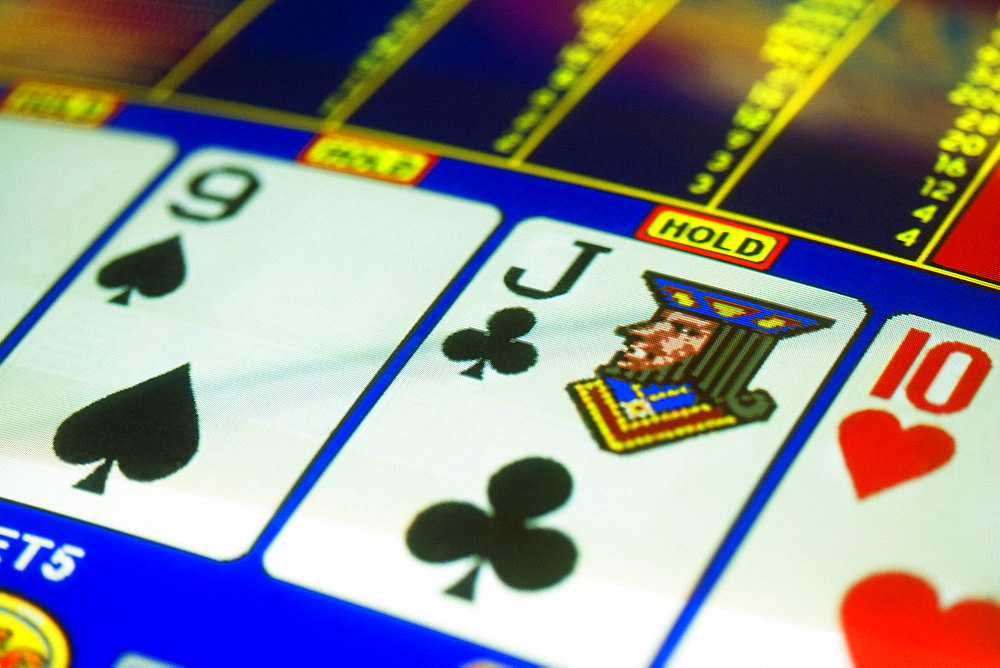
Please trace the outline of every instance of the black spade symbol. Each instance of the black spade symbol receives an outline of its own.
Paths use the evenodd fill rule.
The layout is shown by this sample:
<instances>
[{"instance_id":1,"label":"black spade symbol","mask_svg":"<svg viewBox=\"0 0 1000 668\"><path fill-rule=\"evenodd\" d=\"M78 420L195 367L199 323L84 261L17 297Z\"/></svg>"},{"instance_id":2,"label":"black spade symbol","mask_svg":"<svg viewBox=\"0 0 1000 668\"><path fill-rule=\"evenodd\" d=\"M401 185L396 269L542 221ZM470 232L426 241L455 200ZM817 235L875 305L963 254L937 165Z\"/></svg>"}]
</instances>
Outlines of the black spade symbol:
<instances>
[{"instance_id":1,"label":"black spade symbol","mask_svg":"<svg viewBox=\"0 0 1000 668\"><path fill-rule=\"evenodd\" d=\"M470 601L474 599L475 583L483 562L488 561L501 581L511 588L530 591L551 587L570 575L575 565L578 553L572 540L559 531L529 525L529 520L551 512L564 504L572 492L572 477L560 463L545 458L531 457L509 464L495 473L488 483L487 494L493 510L492 516L472 504L452 501L438 503L420 512L411 523L406 534L406 543L411 553L417 558L430 563L443 563L473 556L475 563L470 572L446 590L447 594Z\"/></svg>"},{"instance_id":2,"label":"black spade symbol","mask_svg":"<svg viewBox=\"0 0 1000 668\"><path fill-rule=\"evenodd\" d=\"M177 289L185 279L185 264L179 235L143 248L118 258L103 267L97 277L100 285L106 288L125 288L124 291L108 301L127 306L133 290L137 290L146 297L157 297L165 295Z\"/></svg>"},{"instance_id":3,"label":"black spade symbol","mask_svg":"<svg viewBox=\"0 0 1000 668\"><path fill-rule=\"evenodd\" d=\"M515 374L525 371L537 362L537 352L535 346L527 342L515 340L528 333L534 326L537 321L531 311L521 307L513 307L497 311L488 319L486 332L476 329L464 329L451 334L444 342L442 348L445 355L453 361L463 361L478 360L461 374L482 380L486 362L501 374Z\"/></svg>"},{"instance_id":4,"label":"black spade symbol","mask_svg":"<svg viewBox=\"0 0 1000 668\"><path fill-rule=\"evenodd\" d=\"M104 460L92 473L73 486L79 489L103 495L109 473L116 462L122 474L133 481L148 482L169 476L184 467L196 453L199 440L198 418L190 377L190 364L185 364L166 373L107 396L79 410L66 418L56 431L53 442L55 454L69 464L89 464Z\"/></svg>"}]
</instances>

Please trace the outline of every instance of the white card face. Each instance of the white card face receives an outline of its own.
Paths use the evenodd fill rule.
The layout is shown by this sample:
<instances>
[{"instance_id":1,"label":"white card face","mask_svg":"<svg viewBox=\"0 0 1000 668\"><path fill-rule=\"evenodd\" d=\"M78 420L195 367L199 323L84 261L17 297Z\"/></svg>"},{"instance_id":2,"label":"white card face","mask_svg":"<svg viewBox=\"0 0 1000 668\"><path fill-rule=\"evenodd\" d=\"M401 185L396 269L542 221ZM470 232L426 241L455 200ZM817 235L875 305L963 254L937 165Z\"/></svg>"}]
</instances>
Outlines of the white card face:
<instances>
[{"instance_id":1,"label":"white card face","mask_svg":"<svg viewBox=\"0 0 1000 668\"><path fill-rule=\"evenodd\" d=\"M642 665L651 659L692 586L744 500L864 317L864 305L852 298L625 238L554 221L535 219L520 223L437 326L291 518L264 557L271 575L544 663L560 665ZM629 337L634 355L625 355L617 327L642 322Z\"/></svg>"},{"instance_id":2,"label":"white card face","mask_svg":"<svg viewBox=\"0 0 1000 668\"><path fill-rule=\"evenodd\" d=\"M485 205L230 151L209 149L188 158L95 259L0 368L0 413L17 418L5 421L0 478L5 497L219 559L234 558L245 552L344 414L414 324L500 220L497 210Z\"/></svg>"},{"instance_id":3,"label":"white card face","mask_svg":"<svg viewBox=\"0 0 1000 668\"><path fill-rule=\"evenodd\" d=\"M167 139L110 129L80 129L5 118L0 118L0 244L4 259L0 266L0 338L6 335L54 282L136 196L144 185L159 173L175 153L175 146Z\"/></svg>"},{"instance_id":4,"label":"white card face","mask_svg":"<svg viewBox=\"0 0 1000 668\"><path fill-rule=\"evenodd\" d=\"M785 477L684 640L672 666L746 665L751 666L995 665L1000 659L1000 572L996 560L1000 542L1000 487L997 483L997 449L1000 343L995 339L913 315L897 315L888 320Z\"/></svg>"}]
</instances>

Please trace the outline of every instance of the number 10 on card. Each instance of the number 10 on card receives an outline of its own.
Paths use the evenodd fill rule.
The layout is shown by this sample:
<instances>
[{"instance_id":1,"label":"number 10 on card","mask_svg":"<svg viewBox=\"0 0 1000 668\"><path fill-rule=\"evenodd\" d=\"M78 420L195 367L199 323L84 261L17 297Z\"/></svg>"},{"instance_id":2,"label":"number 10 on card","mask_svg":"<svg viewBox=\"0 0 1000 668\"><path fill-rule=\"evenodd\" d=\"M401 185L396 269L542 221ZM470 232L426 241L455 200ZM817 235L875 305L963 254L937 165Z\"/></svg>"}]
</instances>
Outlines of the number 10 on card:
<instances>
[{"instance_id":1,"label":"number 10 on card","mask_svg":"<svg viewBox=\"0 0 1000 668\"><path fill-rule=\"evenodd\" d=\"M906 397L915 408L935 414L948 414L960 411L967 407L979 390L992 367L992 360L983 350L970 344L954 341L948 341L935 345L924 353L930 335L927 331L911 328L871 390L870 395L890 400L915 364L916 369L905 388ZM968 361L963 371L951 387L950 392L941 401L935 401L946 364L951 368L961 363L960 357L966 357Z\"/></svg>"}]
</instances>

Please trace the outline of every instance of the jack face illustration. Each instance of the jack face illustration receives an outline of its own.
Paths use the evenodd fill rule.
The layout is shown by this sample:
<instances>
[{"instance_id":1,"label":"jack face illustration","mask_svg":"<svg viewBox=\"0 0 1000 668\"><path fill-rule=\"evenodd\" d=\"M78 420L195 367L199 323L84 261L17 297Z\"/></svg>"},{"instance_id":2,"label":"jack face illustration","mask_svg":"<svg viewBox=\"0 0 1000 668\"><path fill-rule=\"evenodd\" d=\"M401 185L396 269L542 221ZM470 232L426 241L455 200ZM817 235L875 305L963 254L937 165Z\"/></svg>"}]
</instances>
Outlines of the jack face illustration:
<instances>
[{"instance_id":1,"label":"jack face illustration","mask_svg":"<svg viewBox=\"0 0 1000 668\"><path fill-rule=\"evenodd\" d=\"M781 339L830 327L834 321L816 315L648 271L643 276L659 307L649 320L617 328L616 333L625 338L624 347L606 364L596 368L597 377L571 383L566 387L596 441L603 448L619 454L637 451L717 430L768 419L776 404L766 389L750 389L748 385Z\"/></svg>"},{"instance_id":2,"label":"jack face illustration","mask_svg":"<svg viewBox=\"0 0 1000 668\"><path fill-rule=\"evenodd\" d=\"M662 367L701 352L718 325L715 322L673 309L662 314L656 319L619 328L616 333L626 337L627 349L618 354L614 362L617 366L630 371L639 371Z\"/></svg>"}]
</instances>

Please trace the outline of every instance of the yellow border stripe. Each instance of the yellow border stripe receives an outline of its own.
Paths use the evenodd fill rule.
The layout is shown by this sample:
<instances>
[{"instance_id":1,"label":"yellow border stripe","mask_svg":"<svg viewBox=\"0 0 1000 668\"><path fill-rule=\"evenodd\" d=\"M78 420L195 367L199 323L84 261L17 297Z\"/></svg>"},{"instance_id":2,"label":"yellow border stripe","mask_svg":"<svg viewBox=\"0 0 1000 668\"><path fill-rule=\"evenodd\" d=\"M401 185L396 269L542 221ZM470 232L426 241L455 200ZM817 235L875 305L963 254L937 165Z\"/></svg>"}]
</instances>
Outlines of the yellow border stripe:
<instances>
[{"instance_id":1,"label":"yellow border stripe","mask_svg":"<svg viewBox=\"0 0 1000 668\"><path fill-rule=\"evenodd\" d=\"M240 4L214 26L212 30L179 61L149 92L149 100L160 102L166 99L203 65L220 50L238 33L275 1L273 0L244 0Z\"/></svg>"},{"instance_id":2,"label":"yellow border stripe","mask_svg":"<svg viewBox=\"0 0 1000 668\"><path fill-rule=\"evenodd\" d=\"M445 5L421 23L420 29L413 33L390 59L385 62L341 103L326 116L325 129L336 129L379 89L384 82L390 77L457 14L473 0L455 0L449 3L441 3Z\"/></svg>"},{"instance_id":3,"label":"yellow border stripe","mask_svg":"<svg viewBox=\"0 0 1000 668\"><path fill-rule=\"evenodd\" d=\"M987 178L1000 159L1000 142L992 150L988 157L981 166L960 197L917 258L917 263L924 263L936 249L938 245L969 201L978 190L983 181Z\"/></svg>"},{"instance_id":4,"label":"yellow border stripe","mask_svg":"<svg viewBox=\"0 0 1000 668\"><path fill-rule=\"evenodd\" d=\"M707 205L710 210L715 210L777 137L844 61L897 4L900 0L881 0L872 4L858 20L836 44L779 111L773 120L739 161L710 199Z\"/></svg>"},{"instance_id":5,"label":"yellow border stripe","mask_svg":"<svg viewBox=\"0 0 1000 668\"><path fill-rule=\"evenodd\" d=\"M579 102L607 73L622 58L680 1L672 0L662 5L651 4L644 14L637 18L625 36L613 45L580 79L578 83L569 90L565 94L546 115L544 119L525 139L518 148L509 158L509 163L514 166L519 166L572 110Z\"/></svg>"},{"instance_id":6,"label":"yellow border stripe","mask_svg":"<svg viewBox=\"0 0 1000 668\"><path fill-rule=\"evenodd\" d=\"M319 133L322 129L322 119L312 116L261 107L249 104L178 92L171 95L169 106L172 108L197 112L205 114L238 119Z\"/></svg>"}]
</instances>

